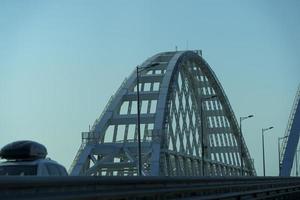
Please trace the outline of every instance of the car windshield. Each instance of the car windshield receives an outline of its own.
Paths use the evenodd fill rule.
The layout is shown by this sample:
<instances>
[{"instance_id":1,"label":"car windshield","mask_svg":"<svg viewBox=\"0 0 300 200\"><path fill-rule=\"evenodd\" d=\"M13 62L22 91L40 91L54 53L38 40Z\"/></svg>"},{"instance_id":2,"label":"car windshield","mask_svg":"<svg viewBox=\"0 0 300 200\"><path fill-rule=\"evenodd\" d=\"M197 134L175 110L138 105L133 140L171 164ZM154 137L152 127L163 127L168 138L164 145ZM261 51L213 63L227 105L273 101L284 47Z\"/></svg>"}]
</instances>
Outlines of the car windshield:
<instances>
[{"instance_id":1,"label":"car windshield","mask_svg":"<svg viewBox=\"0 0 300 200\"><path fill-rule=\"evenodd\" d=\"M0 175L10 175L21 176L25 176L36 175L37 173L37 165L6 165L4 166L0 166Z\"/></svg>"}]
</instances>

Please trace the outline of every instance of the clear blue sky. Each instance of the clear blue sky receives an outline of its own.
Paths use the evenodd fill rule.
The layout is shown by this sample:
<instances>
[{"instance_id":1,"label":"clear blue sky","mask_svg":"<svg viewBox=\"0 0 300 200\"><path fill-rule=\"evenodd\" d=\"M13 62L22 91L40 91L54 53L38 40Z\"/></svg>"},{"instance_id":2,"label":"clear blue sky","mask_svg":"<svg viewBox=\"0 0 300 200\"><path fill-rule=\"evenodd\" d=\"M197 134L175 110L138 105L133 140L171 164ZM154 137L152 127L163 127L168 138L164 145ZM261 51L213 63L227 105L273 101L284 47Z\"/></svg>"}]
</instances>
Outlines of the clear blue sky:
<instances>
[{"instance_id":1,"label":"clear blue sky","mask_svg":"<svg viewBox=\"0 0 300 200\"><path fill-rule=\"evenodd\" d=\"M135 66L141 63L147 58L159 52L174 50L177 45L179 50L192 49L202 49L204 57L216 73L223 86L237 117L250 114L256 117L243 122L244 134L258 173L262 173L261 127L276 126L266 137L266 155L267 175L278 175L277 138L284 134L295 93L300 80L300 1L294 0L261 0L243 1L239 0L175 1L134 0L106 1L66 1L56 0L34 1L0 0L0 146L15 140L28 139L39 141L48 147L49 156L69 167L81 143L81 131L88 131L88 127L99 116L109 98L117 89L125 77L131 73Z\"/></svg>"}]
</instances>

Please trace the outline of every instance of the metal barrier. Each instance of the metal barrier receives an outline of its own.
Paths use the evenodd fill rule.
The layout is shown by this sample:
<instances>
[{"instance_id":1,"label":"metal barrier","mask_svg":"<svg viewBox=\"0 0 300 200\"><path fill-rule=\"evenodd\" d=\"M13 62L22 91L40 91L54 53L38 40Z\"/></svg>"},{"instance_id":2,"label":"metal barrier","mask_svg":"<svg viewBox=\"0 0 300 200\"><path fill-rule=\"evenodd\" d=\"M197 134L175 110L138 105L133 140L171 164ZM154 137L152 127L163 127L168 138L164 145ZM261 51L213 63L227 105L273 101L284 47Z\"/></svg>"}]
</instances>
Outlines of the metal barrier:
<instances>
[{"instance_id":1,"label":"metal barrier","mask_svg":"<svg viewBox=\"0 0 300 200\"><path fill-rule=\"evenodd\" d=\"M75 200L98 199L192 199L242 199L246 198L255 199L279 199L300 199L300 178L258 177L192 177L0 177L0 199L34 199L45 200L52 199L57 200L62 199L66 200L70 199Z\"/></svg>"}]
</instances>

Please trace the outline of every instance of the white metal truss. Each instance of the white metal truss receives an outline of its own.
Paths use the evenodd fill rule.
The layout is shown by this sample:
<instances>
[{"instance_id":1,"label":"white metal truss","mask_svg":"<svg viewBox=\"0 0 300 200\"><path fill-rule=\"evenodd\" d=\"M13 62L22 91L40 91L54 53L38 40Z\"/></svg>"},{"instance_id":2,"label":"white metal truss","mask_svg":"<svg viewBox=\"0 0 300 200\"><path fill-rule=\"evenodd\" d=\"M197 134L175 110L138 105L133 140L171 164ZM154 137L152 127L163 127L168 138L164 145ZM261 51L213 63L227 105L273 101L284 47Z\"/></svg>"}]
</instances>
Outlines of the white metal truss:
<instances>
[{"instance_id":1,"label":"white metal truss","mask_svg":"<svg viewBox=\"0 0 300 200\"><path fill-rule=\"evenodd\" d=\"M216 76L205 60L195 51L181 51L179 52L166 52L155 55L144 62L140 67L144 69L139 75L140 87L140 97L142 148L142 170L144 175L159 176L198 176L202 175L211 176L235 176L241 174L240 157L240 141L242 141L244 170L244 175L252 176L256 174L251 158L244 140L239 132L238 124L227 98ZM127 78L110 100L100 117L96 120L90 132L82 133L82 144L74 160L70 170L72 175L113 176L128 176L137 175L137 114L136 70ZM201 117L201 105L203 109L203 120ZM216 98L208 99L213 94ZM204 158L202 158L202 148L204 151Z\"/></svg>"}]
</instances>

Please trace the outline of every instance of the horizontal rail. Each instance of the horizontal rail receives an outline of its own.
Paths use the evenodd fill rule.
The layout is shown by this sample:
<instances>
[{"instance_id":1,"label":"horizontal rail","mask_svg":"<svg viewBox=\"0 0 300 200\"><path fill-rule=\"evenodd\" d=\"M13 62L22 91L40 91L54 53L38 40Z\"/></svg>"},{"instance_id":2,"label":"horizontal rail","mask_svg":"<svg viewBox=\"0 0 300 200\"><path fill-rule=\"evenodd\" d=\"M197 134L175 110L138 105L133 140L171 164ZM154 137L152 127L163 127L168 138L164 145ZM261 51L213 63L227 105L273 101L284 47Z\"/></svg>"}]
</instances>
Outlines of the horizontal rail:
<instances>
[{"instance_id":1,"label":"horizontal rail","mask_svg":"<svg viewBox=\"0 0 300 200\"><path fill-rule=\"evenodd\" d=\"M300 195L300 178L256 177L0 177L0 199L40 199L42 200L53 199L57 200L62 199L66 200L71 199L77 200L96 199L140 199L144 198L151 199L175 199L179 198L188 199L238 199L242 197L247 197L257 199L262 199L268 197L274 197Z\"/></svg>"}]
</instances>

